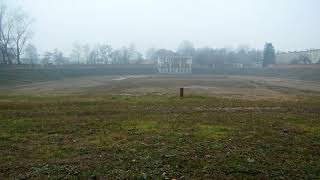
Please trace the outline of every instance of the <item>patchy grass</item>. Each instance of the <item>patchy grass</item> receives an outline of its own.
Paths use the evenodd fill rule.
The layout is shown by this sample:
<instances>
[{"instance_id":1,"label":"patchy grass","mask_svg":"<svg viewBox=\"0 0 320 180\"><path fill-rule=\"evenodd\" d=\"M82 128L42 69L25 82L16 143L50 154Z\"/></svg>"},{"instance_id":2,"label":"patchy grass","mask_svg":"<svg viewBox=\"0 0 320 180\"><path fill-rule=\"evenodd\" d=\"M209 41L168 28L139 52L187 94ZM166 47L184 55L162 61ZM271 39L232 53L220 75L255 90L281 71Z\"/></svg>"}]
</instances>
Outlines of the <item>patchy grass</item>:
<instances>
[{"instance_id":1,"label":"patchy grass","mask_svg":"<svg viewBox=\"0 0 320 180\"><path fill-rule=\"evenodd\" d=\"M124 179L128 178L151 179L157 178L164 179L168 178L189 179L199 178L208 179L216 178L221 179L235 178L264 179L282 178L287 179L320 179L320 101L319 97L299 97L292 101L260 100L253 101L207 97L195 97L191 96L183 98L164 96L141 96L137 97L119 96L82 96L50 97L0 96L0 179L17 178L53 179L96 178Z\"/></svg>"},{"instance_id":2,"label":"patchy grass","mask_svg":"<svg viewBox=\"0 0 320 180\"><path fill-rule=\"evenodd\" d=\"M133 121L125 122L122 127L129 131L135 131L143 133L156 133L163 129L164 128L164 124L161 124L161 122L150 121L140 120L135 120Z\"/></svg>"},{"instance_id":3,"label":"patchy grass","mask_svg":"<svg viewBox=\"0 0 320 180\"><path fill-rule=\"evenodd\" d=\"M232 131L232 129L224 126L218 125L199 125L198 130L199 131L196 131L195 135L200 137L201 138L206 138L219 139L228 137L228 135L230 135Z\"/></svg>"}]
</instances>

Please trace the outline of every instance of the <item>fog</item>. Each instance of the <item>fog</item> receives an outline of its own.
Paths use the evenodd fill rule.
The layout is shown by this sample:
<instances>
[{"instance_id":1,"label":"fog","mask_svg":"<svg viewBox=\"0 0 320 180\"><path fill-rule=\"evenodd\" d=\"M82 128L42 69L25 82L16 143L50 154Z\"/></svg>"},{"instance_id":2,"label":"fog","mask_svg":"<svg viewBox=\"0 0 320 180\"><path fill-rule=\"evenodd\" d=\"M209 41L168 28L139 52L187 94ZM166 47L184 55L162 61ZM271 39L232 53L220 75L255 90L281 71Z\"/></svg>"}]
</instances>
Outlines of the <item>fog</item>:
<instances>
[{"instance_id":1,"label":"fog","mask_svg":"<svg viewBox=\"0 0 320 180\"><path fill-rule=\"evenodd\" d=\"M0 179L199 179L320 179L320 0L0 0Z\"/></svg>"},{"instance_id":2,"label":"fog","mask_svg":"<svg viewBox=\"0 0 320 180\"><path fill-rule=\"evenodd\" d=\"M175 49L182 40L191 40L196 47L210 46L215 47L236 47L245 45L254 48L262 49L266 41L272 42L277 49L282 51L295 50L301 50L320 47L320 20L320 1L316 0L241 0L134 0L14 0L10 0L10 5L22 7L35 20L32 27L34 34L32 42L41 52L58 48L68 53L75 42L92 44L99 43L107 43L117 48L123 46L134 43L139 50L144 52L148 47Z\"/></svg>"}]
</instances>

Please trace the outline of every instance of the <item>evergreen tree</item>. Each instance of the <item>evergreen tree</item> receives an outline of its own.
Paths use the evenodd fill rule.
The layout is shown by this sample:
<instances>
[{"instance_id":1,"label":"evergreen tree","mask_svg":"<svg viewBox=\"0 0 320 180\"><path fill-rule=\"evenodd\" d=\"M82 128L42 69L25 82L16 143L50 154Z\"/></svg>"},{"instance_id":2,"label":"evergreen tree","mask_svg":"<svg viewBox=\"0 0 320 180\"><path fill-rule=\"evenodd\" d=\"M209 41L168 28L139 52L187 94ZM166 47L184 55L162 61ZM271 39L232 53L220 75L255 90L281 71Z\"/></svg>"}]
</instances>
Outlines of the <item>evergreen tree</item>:
<instances>
[{"instance_id":1,"label":"evergreen tree","mask_svg":"<svg viewBox=\"0 0 320 180\"><path fill-rule=\"evenodd\" d=\"M273 47L272 43L266 43L264 49L263 65L264 67L268 67L270 65L276 64L276 56L274 46Z\"/></svg>"}]
</instances>

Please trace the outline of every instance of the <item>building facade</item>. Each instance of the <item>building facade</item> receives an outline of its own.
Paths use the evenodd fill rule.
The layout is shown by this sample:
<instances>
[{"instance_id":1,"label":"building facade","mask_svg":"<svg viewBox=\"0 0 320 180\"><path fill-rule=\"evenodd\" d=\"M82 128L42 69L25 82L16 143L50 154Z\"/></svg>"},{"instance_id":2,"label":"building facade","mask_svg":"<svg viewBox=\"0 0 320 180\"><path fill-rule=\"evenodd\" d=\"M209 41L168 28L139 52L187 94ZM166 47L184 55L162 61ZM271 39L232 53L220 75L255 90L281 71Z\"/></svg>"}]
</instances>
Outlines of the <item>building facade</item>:
<instances>
[{"instance_id":1,"label":"building facade","mask_svg":"<svg viewBox=\"0 0 320 180\"><path fill-rule=\"evenodd\" d=\"M168 74L185 74L192 73L192 57L184 56L182 56L172 51L162 49L162 50L157 51L153 56L153 58L157 63L157 68L159 73Z\"/></svg>"},{"instance_id":2,"label":"building facade","mask_svg":"<svg viewBox=\"0 0 320 180\"><path fill-rule=\"evenodd\" d=\"M316 63L320 62L320 49L312 49L310 50L302 51L288 52L278 53L277 56L277 63L280 64L291 64L293 61L298 60L299 60L301 56L304 56L309 58L311 62L312 63Z\"/></svg>"}]
</instances>

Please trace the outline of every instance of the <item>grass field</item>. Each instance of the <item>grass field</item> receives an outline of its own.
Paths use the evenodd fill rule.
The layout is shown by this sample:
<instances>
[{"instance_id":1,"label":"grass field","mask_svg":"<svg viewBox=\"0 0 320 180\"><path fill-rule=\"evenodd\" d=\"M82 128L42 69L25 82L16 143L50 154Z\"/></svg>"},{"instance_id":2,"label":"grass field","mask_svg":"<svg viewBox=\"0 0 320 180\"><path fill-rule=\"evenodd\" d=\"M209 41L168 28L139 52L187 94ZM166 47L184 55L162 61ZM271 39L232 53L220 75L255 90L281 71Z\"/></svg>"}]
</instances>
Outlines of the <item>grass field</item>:
<instances>
[{"instance_id":1,"label":"grass field","mask_svg":"<svg viewBox=\"0 0 320 180\"><path fill-rule=\"evenodd\" d=\"M220 76L164 76L108 77L96 77L69 79L16 86L0 91L0 154L0 179L14 178L51 179L91 178L124 179L128 178L149 179L294 179L320 179L320 91L317 83L297 80L248 77ZM186 97L178 98L176 92L178 87L186 87Z\"/></svg>"}]
</instances>

